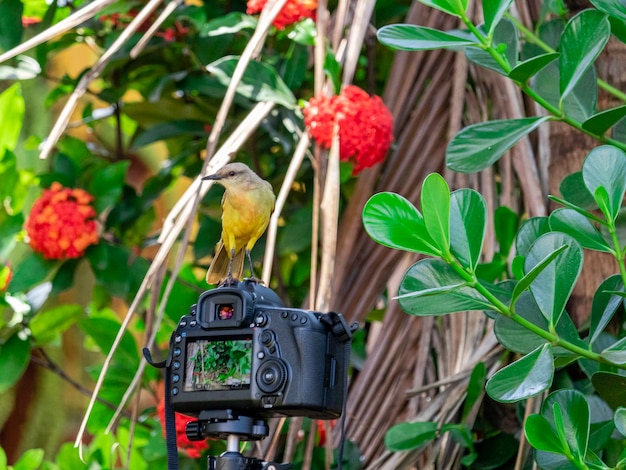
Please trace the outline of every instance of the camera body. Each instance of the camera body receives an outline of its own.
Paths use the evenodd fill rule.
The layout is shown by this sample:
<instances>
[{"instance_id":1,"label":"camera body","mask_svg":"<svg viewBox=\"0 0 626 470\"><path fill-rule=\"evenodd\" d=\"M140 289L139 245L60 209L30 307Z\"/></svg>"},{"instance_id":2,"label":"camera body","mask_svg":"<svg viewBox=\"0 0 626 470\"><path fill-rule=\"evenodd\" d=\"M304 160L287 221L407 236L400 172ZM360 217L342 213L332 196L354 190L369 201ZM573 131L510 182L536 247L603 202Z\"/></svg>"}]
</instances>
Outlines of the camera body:
<instances>
[{"instance_id":1,"label":"camera body","mask_svg":"<svg viewBox=\"0 0 626 470\"><path fill-rule=\"evenodd\" d=\"M166 366L170 375L169 396L174 411L197 416L203 411L234 410L240 414L264 419L277 416L302 416L318 419L332 419L341 416L346 389L351 333L342 315L332 312L324 314L300 309L285 308L279 297L270 289L251 281L243 281L235 285L220 287L202 293L188 315L183 316L171 337L170 352Z\"/></svg>"}]
</instances>

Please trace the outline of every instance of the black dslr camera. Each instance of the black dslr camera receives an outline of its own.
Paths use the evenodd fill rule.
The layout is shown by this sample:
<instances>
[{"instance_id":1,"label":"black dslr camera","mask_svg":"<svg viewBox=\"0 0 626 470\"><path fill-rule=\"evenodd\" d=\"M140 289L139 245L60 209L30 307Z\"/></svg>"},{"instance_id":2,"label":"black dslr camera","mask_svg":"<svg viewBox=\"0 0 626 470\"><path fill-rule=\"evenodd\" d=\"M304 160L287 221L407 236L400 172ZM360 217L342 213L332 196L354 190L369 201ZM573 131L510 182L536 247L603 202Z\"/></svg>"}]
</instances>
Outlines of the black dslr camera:
<instances>
[{"instance_id":1,"label":"black dslr camera","mask_svg":"<svg viewBox=\"0 0 626 470\"><path fill-rule=\"evenodd\" d=\"M346 390L350 345L353 328L348 327L342 315L333 312L324 314L301 309L285 308L280 298L270 289L251 281L245 281L207 291L200 295L197 304L191 307L190 314L182 317L171 338L169 356L166 367L170 378L168 392L173 410L197 417L202 422L227 420L243 416L258 420L279 416L301 416L317 419L332 419L341 416ZM189 438L206 436L197 426L187 430Z\"/></svg>"}]
</instances>

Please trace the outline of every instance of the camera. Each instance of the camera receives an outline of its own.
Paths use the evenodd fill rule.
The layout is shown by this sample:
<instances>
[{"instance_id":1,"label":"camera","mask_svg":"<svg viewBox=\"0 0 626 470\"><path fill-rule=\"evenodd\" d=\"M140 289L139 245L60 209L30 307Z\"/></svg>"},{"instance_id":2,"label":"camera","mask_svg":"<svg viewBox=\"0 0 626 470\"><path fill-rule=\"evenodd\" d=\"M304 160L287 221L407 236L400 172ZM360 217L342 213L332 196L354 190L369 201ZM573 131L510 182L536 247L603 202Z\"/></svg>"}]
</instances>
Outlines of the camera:
<instances>
[{"instance_id":1,"label":"camera","mask_svg":"<svg viewBox=\"0 0 626 470\"><path fill-rule=\"evenodd\" d=\"M206 416L232 413L261 420L279 416L301 416L317 419L333 419L341 416L346 392L351 336L356 326L349 327L340 313L323 313L286 307L274 291L253 281L247 280L204 292L190 309L190 313L182 317L171 337L169 355L166 366L170 379L167 391L173 410L202 419Z\"/></svg>"}]
</instances>

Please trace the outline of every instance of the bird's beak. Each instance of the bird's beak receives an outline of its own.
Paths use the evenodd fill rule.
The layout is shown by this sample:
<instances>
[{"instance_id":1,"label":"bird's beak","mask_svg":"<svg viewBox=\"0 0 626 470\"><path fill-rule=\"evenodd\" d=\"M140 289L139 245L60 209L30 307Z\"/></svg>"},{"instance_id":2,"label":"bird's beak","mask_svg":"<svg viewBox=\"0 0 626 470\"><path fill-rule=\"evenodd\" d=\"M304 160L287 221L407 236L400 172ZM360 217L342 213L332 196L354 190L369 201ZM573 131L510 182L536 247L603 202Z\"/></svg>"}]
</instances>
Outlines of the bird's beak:
<instances>
[{"instance_id":1,"label":"bird's beak","mask_svg":"<svg viewBox=\"0 0 626 470\"><path fill-rule=\"evenodd\" d=\"M218 180L222 178L220 176L216 174L212 174L201 178L203 180Z\"/></svg>"}]
</instances>

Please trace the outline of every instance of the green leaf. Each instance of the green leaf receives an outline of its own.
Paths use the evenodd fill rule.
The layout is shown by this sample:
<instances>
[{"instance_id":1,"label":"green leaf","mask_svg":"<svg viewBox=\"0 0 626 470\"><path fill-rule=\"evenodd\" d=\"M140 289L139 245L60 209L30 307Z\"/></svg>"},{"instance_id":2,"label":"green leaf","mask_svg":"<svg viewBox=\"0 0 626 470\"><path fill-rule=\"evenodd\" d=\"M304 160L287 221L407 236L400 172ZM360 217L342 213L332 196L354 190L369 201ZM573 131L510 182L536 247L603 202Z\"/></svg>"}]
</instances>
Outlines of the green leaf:
<instances>
[{"instance_id":1,"label":"green leaf","mask_svg":"<svg viewBox=\"0 0 626 470\"><path fill-rule=\"evenodd\" d=\"M394 193L384 192L372 196L365 205L362 216L364 228L373 240L387 247L436 256L442 254L428 233L422 215L406 198Z\"/></svg>"},{"instance_id":2,"label":"green leaf","mask_svg":"<svg viewBox=\"0 0 626 470\"><path fill-rule=\"evenodd\" d=\"M602 187L606 190L608 197L608 214L604 215L614 222L619 212L624 195L626 191L626 153L615 147L608 145L602 145L591 150L587 156L583 164L582 171L584 181L590 193L594 195L596 202L600 205L597 195L598 188Z\"/></svg>"},{"instance_id":3,"label":"green leaf","mask_svg":"<svg viewBox=\"0 0 626 470\"><path fill-rule=\"evenodd\" d=\"M494 213L494 230L500 253L506 257L509 253L519 228L520 218L517 213L505 206L499 206Z\"/></svg>"},{"instance_id":4,"label":"green leaf","mask_svg":"<svg viewBox=\"0 0 626 470\"><path fill-rule=\"evenodd\" d=\"M568 235L557 232L552 232L541 236L533 244L526 257L525 264L525 273L529 272L552 253L566 246L558 255L536 278L530 286L530 290L543 314L551 325L557 324L582 269L583 255L580 245Z\"/></svg>"},{"instance_id":5,"label":"green leaf","mask_svg":"<svg viewBox=\"0 0 626 470\"><path fill-rule=\"evenodd\" d=\"M0 156L7 150L13 150L17 144L21 129L24 117L25 105L21 92L21 87L19 83L15 83L0 94ZM0 5L4 5L4 2L0 2Z\"/></svg>"},{"instance_id":6,"label":"green leaf","mask_svg":"<svg viewBox=\"0 0 626 470\"><path fill-rule=\"evenodd\" d=\"M573 209L561 208L554 211L550 214L549 219L551 229L555 231L559 231L567 234L576 240L584 248L603 252L612 253L612 249L601 234L589 220L581 214Z\"/></svg>"},{"instance_id":7,"label":"green leaf","mask_svg":"<svg viewBox=\"0 0 626 470\"><path fill-rule=\"evenodd\" d=\"M468 59L477 64L483 67L494 71L502 75L507 76L510 69L516 65L518 61L518 31L510 20L503 20L496 27L493 35L492 42L501 57L508 64L504 67L488 52L478 47L469 47L465 49L465 53Z\"/></svg>"},{"instance_id":8,"label":"green leaf","mask_svg":"<svg viewBox=\"0 0 626 470\"><path fill-rule=\"evenodd\" d=\"M523 292L527 290L544 269L567 247L561 246L549 254L530 269L516 285L513 291L511 302L513 305Z\"/></svg>"},{"instance_id":9,"label":"green leaf","mask_svg":"<svg viewBox=\"0 0 626 470\"><path fill-rule=\"evenodd\" d=\"M140 127L148 132L155 126L171 123L172 128L162 127L161 129L169 135L176 135L176 130L182 135L186 134L193 135L192 131L197 132L201 122L209 125L211 117L207 114L213 108L208 104L201 107L194 101L190 102L172 97L159 97L158 101L153 102L147 101L128 103L122 108L125 114L138 123ZM205 95L214 96L209 92L209 88L216 95L223 96L224 89L215 78L205 74L201 77L189 76L173 85L194 95ZM142 136L142 145L146 145L150 141L155 141ZM134 147L140 147L137 143L133 142Z\"/></svg>"},{"instance_id":10,"label":"green leaf","mask_svg":"<svg viewBox=\"0 0 626 470\"><path fill-rule=\"evenodd\" d=\"M448 145L446 152L446 164L450 169L463 173L470 173L484 170L500 159L504 153L522 138L534 130L541 124L551 118L548 116L491 121L467 126L454 136Z\"/></svg>"},{"instance_id":11,"label":"green leaf","mask_svg":"<svg viewBox=\"0 0 626 470\"><path fill-rule=\"evenodd\" d=\"M555 427L562 440L567 442L570 452L580 461L582 461L587 451L590 427L590 413L589 406L585 397L582 393L574 389L562 389L551 393L546 399L542 405L542 410L541 414Z\"/></svg>"},{"instance_id":12,"label":"green leaf","mask_svg":"<svg viewBox=\"0 0 626 470\"><path fill-rule=\"evenodd\" d=\"M569 174L560 182L559 190L564 199L572 206L568 206L573 209L592 210L597 209L597 205L593 197L593 194L588 190L583 178L582 171Z\"/></svg>"},{"instance_id":13,"label":"green leaf","mask_svg":"<svg viewBox=\"0 0 626 470\"><path fill-rule=\"evenodd\" d=\"M593 297L589 331L589 343L593 344L598 338L613 317L618 307L623 304L623 299L617 295L613 295L613 291L624 291L624 287L622 279L618 273L604 280L597 289Z\"/></svg>"},{"instance_id":14,"label":"green leaf","mask_svg":"<svg viewBox=\"0 0 626 470\"><path fill-rule=\"evenodd\" d=\"M80 305L72 304L65 304L54 308L40 312L30 321L29 326L33 336L38 345L43 345L52 341L71 326L77 322L84 314L84 310Z\"/></svg>"},{"instance_id":15,"label":"green leaf","mask_svg":"<svg viewBox=\"0 0 626 470\"><path fill-rule=\"evenodd\" d=\"M132 276L135 270L135 265L139 259L132 260L130 249L125 247L110 245L103 243L99 243L86 252L86 254L96 278L97 283L106 288L111 295L118 296L124 298L132 291L131 286Z\"/></svg>"},{"instance_id":16,"label":"green leaf","mask_svg":"<svg viewBox=\"0 0 626 470\"><path fill-rule=\"evenodd\" d=\"M588 68L590 68L605 46L610 36L610 25L606 14L590 9L582 11L573 17L566 25L562 35L560 49L561 55L559 63L560 69L560 86L561 102L573 89Z\"/></svg>"},{"instance_id":17,"label":"green leaf","mask_svg":"<svg viewBox=\"0 0 626 470\"><path fill-rule=\"evenodd\" d=\"M414 449L419 447L427 442L436 438L438 425L436 422L419 422L411 423L405 422L393 426L386 432L384 440L386 448L390 451L395 452L399 452Z\"/></svg>"},{"instance_id":18,"label":"green leaf","mask_svg":"<svg viewBox=\"0 0 626 470\"><path fill-rule=\"evenodd\" d=\"M549 221L548 217L533 217L523 222L518 232L516 239L516 250L519 255L525 257L528 253L533 243L542 235L550 232Z\"/></svg>"},{"instance_id":19,"label":"green leaf","mask_svg":"<svg viewBox=\"0 0 626 470\"><path fill-rule=\"evenodd\" d=\"M483 362L479 362L472 371L468 385L465 402L464 401L461 417L461 421L464 422L474 406L480 399L483 393L485 385L487 373L486 367Z\"/></svg>"},{"instance_id":20,"label":"green leaf","mask_svg":"<svg viewBox=\"0 0 626 470\"><path fill-rule=\"evenodd\" d=\"M442 253L448 253L450 246L450 191L446 181L442 176L437 173L431 173L424 180L421 192L421 205L423 216L424 224L428 233Z\"/></svg>"},{"instance_id":21,"label":"green leaf","mask_svg":"<svg viewBox=\"0 0 626 470\"><path fill-rule=\"evenodd\" d=\"M494 308L487 300L474 289L466 286L467 282L447 264L439 259L424 259L411 266L402 280L398 293L398 300L403 310L409 314L421 316L438 315L468 310L493 310Z\"/></svg>"},{"instance_id":22,"label":"green leaf","mask_svg":"<svg viewBox=\"0 0 626 470\"><path fill-rule=\"evenodd\" d=\"M547 343L547 340L509 318L503 315L498 315L495 320L494 331L499 342L506 348L517 353L526 354L540 346ZM516 303L516 313L521 317L547 332L551 331L547 321L542 314L530 292L524 292ZM584 349L588 349L588 345L582 340L570 316L566 314L561 316L554 330L559 337ZM572 352L561 347L553 348L553 354L558 357L572 357Z\"/></svg>"},{"instance_id":23,"label":"green leaf","mask_svg":"<svg viewBox=\"0 0 626 470\"><path fill-rule=\"evenodd\" d=\"M531 78L541 70L559 57L559 53L555 52L538 55L517 64L508 74L509 78L519 83L524 84Z\"/></svg>"},{"instance_id":24,"label":"green leaf","mask_svg":"<svg viewBox=\"0 0 626 470\"><path fill-rule=\"evenodd\" d=\"M156 124L152 126L144 132L138 134L133 141L132 148L140 148L146 145L159 141L182 136L197 137L206 137L208 134L206 123L198 120L182 119L184 120L172 120L167 122Z\"/></svg>"},{"instance_id":25,"label":"green leaf","mask_svg":"<svg viewBox=\"0 0 626 470\"><path fill-rule=\"evenodd\" d=\"M624 105L599 112L590 117L584 122L581 124L583 129L593 134L602 135L610 128L626 115L626 105Z\"/></svg>"},{"instance_id":26,"label":"green leaf","mask_svg":"<svg viewBox=\"0 0 626 470\"><path fill-rule=\"evenodd\" d=\"M532 414L527 419L524 425L524 432L529 443L536 449L549 452L558 453L564 453L564 448L557 434L549 421L543 416L539 414Z\"/></svg>"},{"instance_id":27,"label":"green leaf","mask_svg":"<svg viewBox=\"0 0 626 470\"><path fill-rule=\"evenodd\" d=\"M24 453L19 459L13 466L12 470L35 470L39 469L43 462L45 453L43 449L27 449Z\"/></svg>"},{"instance_id":28,"label":"green leaf","mask_svg":"<svg viewBox=\"0 0 626 470\"><path fill-rule=\"evenodd\" d=\"M120 328L120 324L117 320L101 317L88 318L83 318L78 324L82 331L93 340L103 354L108 354L111 348ZM139 356L134 338L128 331L125 331L116 351L115 356L122 361L125 367L136 367L139 363Z\"/></svg>"},{"instance_id":29,"label":"green leaf","mask_svg":"<svg viewBox=\"0 0 626 470\"><path fill-rule=\"evenodd\" d=\"M30 341L21 339L16 332L7 341L0 345L0 369L2 372L0 375L0 393L5 392L18 381L26 369L31 357L31 352Z\"/></svg>"},{"instance_id":30,"label":"green leaf","mask_svg":"<svg viewBox=\"0 0 626 470\"><path fill-rule=\"evenodd\" d=\"M301 45L306 46L315 46L316 30L316 26L315 22L311 18L307 18L295 24L292 29L288 34L289 39Z\"/></svg>"},{"instance_id":31,"label":"green leaf","mask_svg":"<svg viewBox=\"0 0 626 470\"><path fill-rule=\"evenodd\" d=\"M429 7L437 9L454 16L462 16L467 9L468 4L467 0L420 0L420 2Z\"/></svg>"},{"instance_id":32,"label":"green leaf","mask_svg":"<svg viewBox=\"0 0 626 470\"><path fill-rule=\"evenodd\" d=\"M203 24L199 31L199 37L214 37L229 34L234 34L247 29L250 30L254 30L257 25L257 21L254 17L238 12L233 12L210 20Z\"/></svg>"},{"instance_id":33,"label":"green leaf","mask_svg":"<svg viewBox=\"0 0 626 470\"><path fill-rule=\"evenodd\" d=\"M467 46L478 46L477 41L466 36L457 35L422 26L403 24L382 26L377 33L377 38L381 43L394 49L412 51L420 51L440 49L451 49L455 50Z\"/></svg>"},{"instance_id":34,"label":"green leaf","mask_svg":"<svg viewBox=\"0 0 626 470\"><path fill-rule=\"evenodd\" d=\"M547 389L552 383L554 372L554 365L551 345L545 344L515 362L508 365L494 374L487 383L486 390L490 397L497 401L505 403L512 403L538 395Z\"/></svg>"},{"instance_id":35,"label":"green leaf","mask_svg":"<svg viewBox=\"0 0 626 470\"><path fill-rule=\"evenodd\" d=\"M485 200L481 194L471 189L462 189L453 192L450 197L450 226L455 228L450 233L450 250L464 267L475 270L482 251L486 229L487 208Z\"/></svg>"},{"instance_id":36,"label":"green leaf","mask_svg":"<svg viewBox=\"0 0 626 470\"><path fill-rule=\"evenodd\" d=\"M128 160L108 165L94 173L93 177L89 185L88 191L95 197L94 203L94 207L97 213L101 213L106 209L114 205L120 199L122 192L122 188L130 162Z\"/></svg>"},{"instance_id":37,"label":"green leaf","mask_svg":"<svg viewBox=\"0 0 626 470\"><path fill-rule=\"evenodd\" d=\"M237 92L241 95L249 99L260 102L265 101L273 102L287 108L292 109L296 106L296 98L273 68L265 62L256 62L254 61L249 63L244 73L241 81L237 86ZM207 71L214 75L224 86L228 86L232 80L239 58L234 56L226 56L206 66Z\"/></svg>"},{"instance_id":38,"label":"green leaf","mask_svg":"<svg viewBox=\"0 0 626 470\"><path fill-rule=\"evenodd\" d=\"M31 288L45 279L59 263L49 260L45 260L41 255L31 252L24 257L15 267L10 286L12 292L24 292Z\"/></svg>"},{"instance_id":39,"label":"green leaf","mask_svg":"<svg viewBox=\"0 0 626 470\"><path fill-rule=\"evenodd\" d=\"M619 364L621 365L626 364L626 336L603 350L601 353L602 357L611 362L615 364Z\"/></svg>"},{"instance_id":40,"label":"green leaf","mask_svg":"<svg viewBox=\"0 0 626 470\"><path fill-rule=\"evenodd\" d=\"M24 6L20 0L2 0L0 3L0 47L6 51L20 44L21 42L23 32L22 17Z\"/></svg>"},{"instance_id":41,"label":"green leaf","mask_svg":"<svg viewBox=\"0 0 626 470\"><path fill-rule=\"evenodd\" d=\"M494 30L508 9L512 2L512 0L482 0L484 23L490 37L492 36Z\"/></svg>"},{"instance_id":42,"label":"green leaf","mask_svg":"<svg viewBox=\"0 0 626 470\"><path fill-rule=\"evenodd\" d=\"M626 437L626 407L619 407L615 410L614 419L614 423L616 428L622 435L622 436Z\"/></svg>"},{"instance_id":43,"label":"green leaf","mask_svg":"<svg viewBox=\"0 0 626 470\"><path fill-rule=\"evenodd\" d=\"M623 21L626 21L626 5L620 0L591 0L591 3L599 10L605 13Z\"/></svg>"},{"instance_id":44,"label":"green leaf","mask_svg":"<svg viewBox=\"0 0 626 470\"><path fill-rule=\"evenodd\" d=\"M582 122L595 113L596 109L598 96L597 75L594 67L588 68L569 94L562 101L559 85L559 80L555 79L560 75L560 63L562 59L560 57L548 64L542 69L537 72L534 79L530 83L532 88L544 99L549 103L558 108L562 109L564 115L572 119Z\"/></svg>"},{"instance_id":45,"label":"green leaf","mask_svg":"<svg viewBox=\"0 0 626 470\"><path fill-rule=\"evenodd\" d=\"M619 407L626 407L626 377L609 372L600 371L593 374L591 380L594 387L600 396L611 408L616 409Z\"/></svg>"}]
</instances>

